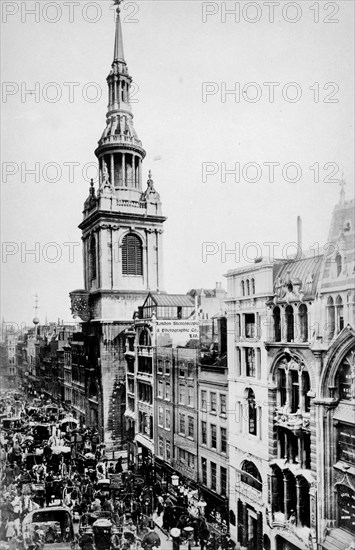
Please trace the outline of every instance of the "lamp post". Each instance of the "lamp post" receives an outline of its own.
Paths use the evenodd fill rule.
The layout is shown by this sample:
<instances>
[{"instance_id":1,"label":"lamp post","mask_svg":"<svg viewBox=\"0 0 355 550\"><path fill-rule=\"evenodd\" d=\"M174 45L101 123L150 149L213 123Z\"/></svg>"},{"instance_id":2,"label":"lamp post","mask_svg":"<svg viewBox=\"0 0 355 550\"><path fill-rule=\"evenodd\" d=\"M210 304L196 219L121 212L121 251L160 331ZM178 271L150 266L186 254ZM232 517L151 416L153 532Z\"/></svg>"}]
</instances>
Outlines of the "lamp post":
<instances>
[{"instance_id":1,"label":"lamp post","mask_svg":"<svg viewBox=\"0 0 355 550\"><path fill-rule=\"evenodd\" d=\"M179 483L179 476L175 474L171 476L171 482L174 487L178 487Z\"/></svg>"},{"instance_id":2,"label":"lamp post","mask_svg":"<svg viewBox=\"0 0 355 550\"><path fill-rule=\"evenodd\" d=\"M176 527L171 529L170 534L172 538L172 550L179 550L180 548L180 540L181 530L178 528Z\"/></svg>"}]
</instances>

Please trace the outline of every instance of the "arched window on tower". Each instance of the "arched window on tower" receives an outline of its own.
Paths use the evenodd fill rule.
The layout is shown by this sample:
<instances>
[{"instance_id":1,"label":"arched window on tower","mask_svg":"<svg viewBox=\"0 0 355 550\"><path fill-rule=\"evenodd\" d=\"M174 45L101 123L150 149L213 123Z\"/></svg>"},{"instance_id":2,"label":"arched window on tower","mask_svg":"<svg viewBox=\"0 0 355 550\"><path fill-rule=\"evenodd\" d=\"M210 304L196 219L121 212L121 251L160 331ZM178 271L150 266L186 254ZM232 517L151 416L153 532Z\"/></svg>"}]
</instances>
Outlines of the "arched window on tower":
<instances>
[{"instance_id":1,"label":"arched window on tower","mask_svg":"<svg viewBox=\"0 0 355 550\"><path fill-rule=\"evenodd\" d=\"M249 295L250 295L250 283L248 279L246 281L246 294Z\"/></svg>"},{"instance_id":2,"label":"arched window on tower","mask_svg":"<svg viewBox=\"0 0 355 550\"><path fill-rule=\"evenodd\" d=\"M292 306L288 305L285 310L286 328L286 338L288 342L293 342L294 340L294 314Z\"/></svg>"},{"instance_id":3,"label":"arched window on tower","mask_svg":"<svg viewBox=\"0 0 355 550\"><path fill-rule=\"evenodd\" d=\"M336 273L338 277L339 277L342 271L342 258L340 254L338 252L335 258L336 268Z\"/></svg>"},{"instance_id":4,"label":"arched window on tower","mask_svg":"<svg viewBox=\"0 0 355 550\"><path fill-rule=\"evenodd\" d=\"M299 322L300 334L300 338L301 342L306 342L308 338L308 315L307 306L303 303L299 308L298 312Z\"/></svg>"},{"instance_id":5,"label":"arched window on tower","mask_svg":"<svg viewBox=\"0 0 355 550\"><path fill-rule=\"evenodd\" d=\"M130 275L143 276L143 248L142 243L139 237L132 233L128 233L130 234L125 235L122 241L122 273L125 275Z\"/></svg>"},{"instance_id":6,"label":"arched window on tower","mask_svg":"<svg viewBox=\"0 0 355 550\"><path fill-rule=\"evenodd\" d=\"M251 280L251 293L254 294L255 294L255 280L253 277Z\"/></svg>"},{"instance_id":7,"label":"arched window on tower","mask_svg":"<svg viewBox=\"0 0 355 550\"><path fill-rule=\"evenodd\" d=\"M90 265L91 281L95 280L97 275L97 262L96 243L96 239L94 235L92 235L90 242Z\"/></svg>"},{"instance_id":8,"label":"arched window on tower","mask_svg":"<svg viewBox=\"0 0 355 550\"><path fill-rule=\"evenodd\" d=\"M241 282L241 292L242 296L245 296L245 284L243 280Z\"/></svg>"}]
</instances>

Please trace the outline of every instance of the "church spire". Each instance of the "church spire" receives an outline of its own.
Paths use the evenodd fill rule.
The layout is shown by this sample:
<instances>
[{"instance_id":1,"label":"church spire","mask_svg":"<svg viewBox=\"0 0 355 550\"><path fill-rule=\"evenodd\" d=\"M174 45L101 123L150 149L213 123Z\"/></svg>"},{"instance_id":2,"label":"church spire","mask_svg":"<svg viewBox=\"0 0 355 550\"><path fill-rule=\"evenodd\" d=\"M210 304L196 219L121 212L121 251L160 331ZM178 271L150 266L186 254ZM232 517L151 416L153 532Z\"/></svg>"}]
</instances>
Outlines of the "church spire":
<instances>
[{"instance_id":1,"label":"church spire","mask_svg":"<svg viewBox=\"0 0 355 550\"><path fill-rule=\"evenodd\" d=\"M107 78L108 92L108 105L106 117L106 126L102 135L95 153L99 160L99 198L108 193L103 190L109 190L110 195L115 194L117 199L124 192L125 198L131 200L140 196L142 191L141 170L142 161L146 154L141 142L138 137L133 124L133 116L130 101L132 82L124 56L122 32L120 14L120 5L123 0L115 0L117 15L115 33L114 58L110 72ZM127 192L132 192L128 198Z\"/></svg>"},{"instance_id":2,"label":"church spire","mask_svg":"<svg viewBox=\"0 0 355 550\"><path fill-rule=\"evenodd\" d=\"M114 57L113 61L114 63L118 61L124 62L124 56L123 43L121 23L120 16L120 5L123 0L115 0L115 5L117 5L116 14L117 12L116 23L115 41L114 52Z\"/></svg>"}]
</instances>

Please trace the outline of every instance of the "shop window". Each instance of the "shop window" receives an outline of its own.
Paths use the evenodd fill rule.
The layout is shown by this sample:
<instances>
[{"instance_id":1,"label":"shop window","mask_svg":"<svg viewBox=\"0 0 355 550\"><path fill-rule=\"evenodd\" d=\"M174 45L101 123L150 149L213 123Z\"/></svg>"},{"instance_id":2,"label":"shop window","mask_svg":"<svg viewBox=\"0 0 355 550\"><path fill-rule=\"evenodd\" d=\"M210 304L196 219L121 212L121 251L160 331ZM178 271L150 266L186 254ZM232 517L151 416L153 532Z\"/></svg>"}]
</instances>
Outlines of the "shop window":
<instances>
[{"instance_id":1,"label":"shop window","mask_svg":"<svg viewBox=\"0 0 355 550\"><path fill-rule=\"evenodd\" d=\"M337 427L337 439L338 443L337 448L337 456L338 460L342 460L350 464L355 464L355 432L354 425L340 424Z\"/></svg>"},{"instance_id":2,"label":"shop window","mask_svg":"<svg viewBox=\"0 0 355 550\"><path fill-rule=\"evenodd\" d=\"M355 534L355 491L351 488L345 485L339 485L337 493L338 515L338 523L341 528L343 528L353 534Z\"/></svg>"}]
</instances>

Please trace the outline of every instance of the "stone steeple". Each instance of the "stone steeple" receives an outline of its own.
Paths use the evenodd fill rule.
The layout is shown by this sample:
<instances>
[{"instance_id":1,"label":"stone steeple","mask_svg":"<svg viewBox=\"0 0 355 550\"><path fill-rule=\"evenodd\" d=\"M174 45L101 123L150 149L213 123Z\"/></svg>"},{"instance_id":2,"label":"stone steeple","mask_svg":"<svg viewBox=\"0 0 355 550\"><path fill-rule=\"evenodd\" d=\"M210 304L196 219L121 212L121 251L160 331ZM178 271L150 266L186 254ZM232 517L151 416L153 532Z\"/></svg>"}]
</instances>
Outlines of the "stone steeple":
<instances>
[{"instance_id":1,"label":"stone steeple","mask_svg":"<svg viewBox=\"0 0 355 550\"><path fill-rule=\"evenodd\" d=\"M115 195L119 198L131 200L136 200L142 191L142 161L146 154L138 137L133 125L133 116L130 101L132 82L124 56L119 0L115 4L117 4L116 29L115 34L114 57L110 72L107 78L108 90L108 108L106 116L106 126L95 152L99 160L100 190L105 186L107 190L109 182Z\"/></svg>"}]
</instances>

